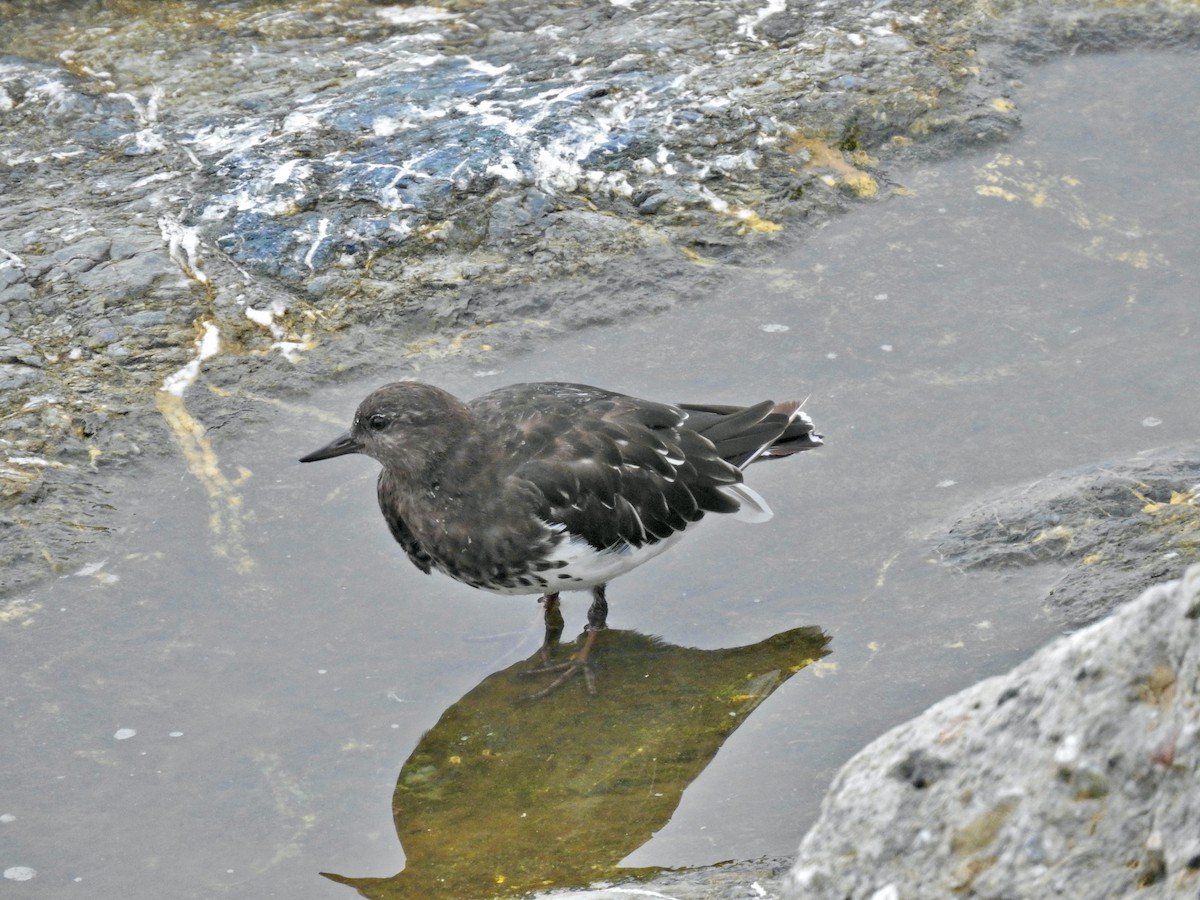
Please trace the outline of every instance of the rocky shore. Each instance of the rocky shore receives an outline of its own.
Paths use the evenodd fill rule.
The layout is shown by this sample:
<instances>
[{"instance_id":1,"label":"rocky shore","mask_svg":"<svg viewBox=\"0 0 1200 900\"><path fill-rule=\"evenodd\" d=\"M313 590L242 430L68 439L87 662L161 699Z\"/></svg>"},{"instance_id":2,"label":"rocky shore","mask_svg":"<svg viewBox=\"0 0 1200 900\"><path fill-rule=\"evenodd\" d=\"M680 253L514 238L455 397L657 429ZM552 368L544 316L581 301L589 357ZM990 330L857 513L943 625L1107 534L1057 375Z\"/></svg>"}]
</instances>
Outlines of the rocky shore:
<instances>
[{"instance_id":1,"label":"rocky shore","mask_svg":"<svg viewBox=\"0 0 1200 900\"><path fill-rule=\"evenodd\" d=\"M122 497L150 464L182 454L193 477L226 479L202 443L224 426L264 419L323 384L380 370L518 350L563 332L685 304L738 269L767 260L843 209L889 196L894 167L1006 140L1021 124L1010 85L1027 64L1065 52L1200 45L1200 11L1188 3L885 2L802 5L772 0L706 4L669 0L564 4L453 2L435 7L360 2L9 2L0 2L0 591L0 605L44 577L69 570L121 522ZM875 742L843 768L796 862L775 859L676 873L637 886L674 897L868 897L1192 895L1197 888L1194 655L1200 544L1200 448L1188 444L1057 473L959 512L929 543L929 556L964 571L1056 563L1065 572L1045 600L1051 617L1077 630L1010 672L950 698Z\"/></svg>"},{"instance_id":2,"label":"rocky shore","mask_svg":"<svg viewBox=\"0 0 1200 900\"><path fill-rule=\"evenodd\" d=\"M1200 567L1191 567L1181 580L1151 588L1101 622L1050 644L1008 674L989 679L942 702L871 744L845 766L831 787L817 824L806 836L782 894L788 898L1019 897L1193 897L1200 883L1198 747Z\"/></svg>"}]
</instances>

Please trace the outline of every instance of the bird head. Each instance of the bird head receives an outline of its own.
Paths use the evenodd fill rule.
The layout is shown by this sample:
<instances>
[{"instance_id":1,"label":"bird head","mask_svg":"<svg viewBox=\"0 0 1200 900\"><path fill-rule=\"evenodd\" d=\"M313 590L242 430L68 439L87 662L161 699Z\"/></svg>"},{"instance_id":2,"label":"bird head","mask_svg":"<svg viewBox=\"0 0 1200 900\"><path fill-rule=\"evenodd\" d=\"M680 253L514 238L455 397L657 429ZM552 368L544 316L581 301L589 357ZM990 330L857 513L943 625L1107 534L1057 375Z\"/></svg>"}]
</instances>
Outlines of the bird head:
<instances>
[{"instance_id":1,"label":"bird head","mask_svg":"<svg viewBox=\"0 0 1200 900\"><path fill-rule=\"evenodd\" d=\"M470 413L466 406L451 394L433 386L417 382L398 382L383 386L369 395L358 407L351 429L323 447L301 458L300 462L311 462L353 453L360 453L372 457L391 470L410 473L426 471L434 467L451 452L469 426Z\"/></svg>"}]
</instances>

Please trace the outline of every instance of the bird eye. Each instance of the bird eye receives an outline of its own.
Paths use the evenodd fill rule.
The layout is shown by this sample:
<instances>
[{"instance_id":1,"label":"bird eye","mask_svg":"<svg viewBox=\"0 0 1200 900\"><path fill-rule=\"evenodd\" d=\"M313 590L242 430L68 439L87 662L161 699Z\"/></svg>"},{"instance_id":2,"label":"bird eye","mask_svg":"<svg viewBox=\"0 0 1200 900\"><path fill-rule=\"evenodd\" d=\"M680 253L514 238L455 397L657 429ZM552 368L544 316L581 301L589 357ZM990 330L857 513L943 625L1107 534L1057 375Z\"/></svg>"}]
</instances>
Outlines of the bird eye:
<instances>
[{"instance_id":1,"label":"bird eye","mask_svg":"<svg viewBox=\"0 0 1200 900\"><path fill-rule=\"evenodd\" d=\"M381 431L387 426L387 418L381 414L374 414L368 418L367 423L368 427L373 431Z\"/></svg>"}]
</instances>

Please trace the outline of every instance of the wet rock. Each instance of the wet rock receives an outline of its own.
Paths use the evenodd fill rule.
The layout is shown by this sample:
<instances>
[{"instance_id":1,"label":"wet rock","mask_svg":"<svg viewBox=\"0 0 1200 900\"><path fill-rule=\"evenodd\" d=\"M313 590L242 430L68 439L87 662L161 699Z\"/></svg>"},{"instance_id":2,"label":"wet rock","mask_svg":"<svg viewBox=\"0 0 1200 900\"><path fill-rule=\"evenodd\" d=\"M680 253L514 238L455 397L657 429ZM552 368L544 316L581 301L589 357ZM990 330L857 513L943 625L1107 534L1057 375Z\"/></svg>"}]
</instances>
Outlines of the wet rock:
<instances>
[{"instance_id":1,"label":"wet rock","mask_svg":"<svg viewBox=\"0 0 1200 900\"><path fill-rule=\"evenodd\" d=\"M658 215L686 210L702 210L711 207L713 195L705 193L701 187L694 185L661 184L653 180L640 186L631 197L639 213L646 215Z\"/></svg>"},{"instance_id":2,"label":"wet rock","mask_svg":"<svg viewBox=\"0 0 1200 900\"><path fill-rule=\"evenodd\" d=\"M316 277L309 280L305 288L307 295L315 300L319 300L338 285L339 280L335 275L329 274Z\"/></svg>"},{"instance_id":3,"label":"wet rock","mask_svg":"<svg viewBox=\"0 0 1200 900\"><path fill-rule=\"evenodd\" d=\"M807 900L882 897L1044 897L1187 896L1196 892L1200 820L1200 728L1200 567L1191 567L1180 580L1148 589L1103 621L1058 640L1006 675L992 678L943 701L867 746L839 772L822 806L821 818L804 839L783 896ZM918 782L898 775L915 755L934 755L945 763L934 778Z\"/></svg>"},{"instance_id":4,"label":"wet rock","mask_svg":"<svg viewBox=\"0 0 1200 900\"><path fill-rule=\"evenodd\" d=\"M0 363L0 391L10 391L36 384L44 377L39 370L30 366L10 363Z\"/></svg>"},{"instance_id":5,"label":"wet rock","mask_svg":"<svg viewBox=\"0 0 1200 900\"><path fill-rule=\"evenodd\" d=\"M935 539L938 553L947 564L967 569L1023 566L1054 562L1071 566L1048 594L1047 605L1051 614L1073 628L1094 621L1151 584L1179 577L1185 567L1200 560L1200 444L1149 452L1131 460L1112 461L1051 474L1033 484L1009 491L971 510Z\"/></svg>"},{"instance_id":6,"label":"wet rock","mask_svg":"<svg viewBox=\"0 0 1200 900\"><path fill-rule=\"evenodd\" d=\"M10 338L0 331L0 362L9 363L22 363L27 366L38 367L42 366L42 360L30 343L17 339Z\"/></svg>"},{"instance_id":7,"label":"wet rock","mask_svg":"<svg viewBox=\"0 0 1200 900\"><path fill-rule=\"evenodd\" d=\"M555 208L555 203L549 195L537 190L527 190L515 196L499 199L491 207L488 225L488 234L491 239L500 242L512 243L535 237L539 233L538 222Z\"/></svg>"},{"instance_id":8,"label":"wet rock","mask_svg":"<svg viewBox=\"0 0 1200 900\"><path fill-rule=\"evenodd\" d=\"M135 300L148 291L162 278L175 275L178 270L171 267L164 254L157 250L149 253L142 252L120 259L111 259L96 265L78 278L77 282L81 289L101 294L115 300ZM144 314L164 314L158 310L142 310Z\"/></svg>"},{"instance_id":9,"label":"wet rock","mask_svg":"<svg viewBox=\"0 0 1200 900\"><path fill-rule=\"evenodd\" d=\"M75 242L51 255L45 262L43 271L54 271L75 274L88 271L99 263L109 258L110 239L100 237L90 237Z\"/></svg>"},{"instance_id":10,"label":"wet rock","mask_svg":"<svg viewBox=\"0 0 1200 900\"><path fill-rule=\"evenodd\" d=\"M19 281L0 288L0 301L17 308L18 314L29 307L28 301L33 298L34 294L32 285L25 281ZM13 308L5 311L10 317L13 313Z\"/></svg>"},{"instance_id":11,"label":"wet rock","mask_svg":"<svg viewBox=\"0 0 1200 900\"><path fill-rule=\"evenodd\" d=\"M93 322L89 325L86 332L90 340L90 344L93 349L115 343L119 340L120 334L112 322L106 319L102 319Z\"/></svg>"},{"instance_id":12,"label":"wet rock","mask_svg":"<svg viewBox=\"0 0 1200 900\"><path fill-rule=\"evenodd\" d=\"M140 310L125 317L125 323L137 329L166 324L171 320L170 314L164 310Z\"/></svg>"}]
</instances>

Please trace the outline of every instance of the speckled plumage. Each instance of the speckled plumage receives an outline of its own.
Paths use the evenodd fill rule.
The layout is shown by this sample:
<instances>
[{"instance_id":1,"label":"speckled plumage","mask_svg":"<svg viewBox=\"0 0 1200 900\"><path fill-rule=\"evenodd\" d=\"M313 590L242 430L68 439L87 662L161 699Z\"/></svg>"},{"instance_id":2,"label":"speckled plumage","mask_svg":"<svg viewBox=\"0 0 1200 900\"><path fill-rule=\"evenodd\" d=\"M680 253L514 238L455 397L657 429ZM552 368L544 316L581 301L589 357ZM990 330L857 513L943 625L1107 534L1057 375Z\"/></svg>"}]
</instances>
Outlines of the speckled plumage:
<instances>
[{"instance_id":1,"label":"speckled plumage","mask_svg":"<svg viewBox=\"0 0 1200 900\"><path fill-rule=\"evenodd\" d=\"M746 504L770 515L758 497L742 485L742 468L758 459L784 456L820 445L821 439L796 403L763 402L750 407L667 405L578 384L540 383L509 385L465 404L439 388L416 382L399 382L377 389L360 404L351 431L302 461L361 451L382 463L377 498L390 530L416 567L427 573L435 569L472 586L502 593L547 593L596 587L659 553L706 513L733 513Z\"/></svg>"}]
</instances>

